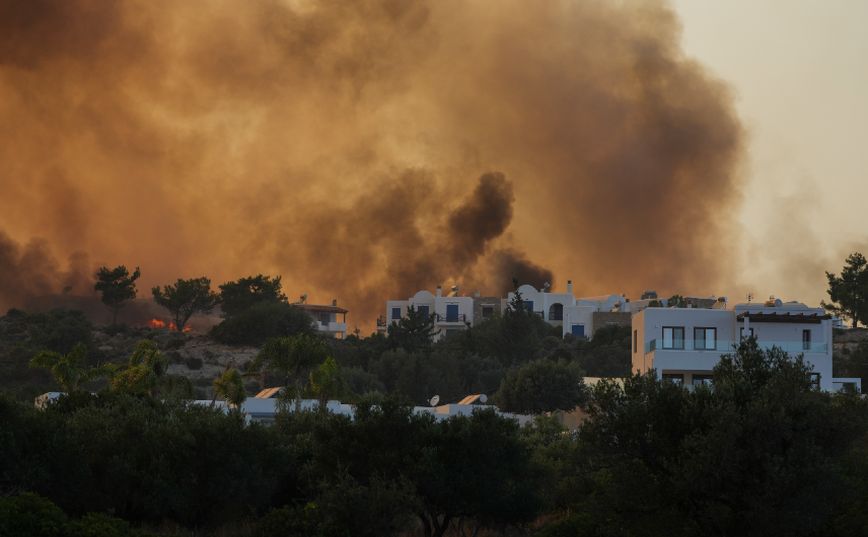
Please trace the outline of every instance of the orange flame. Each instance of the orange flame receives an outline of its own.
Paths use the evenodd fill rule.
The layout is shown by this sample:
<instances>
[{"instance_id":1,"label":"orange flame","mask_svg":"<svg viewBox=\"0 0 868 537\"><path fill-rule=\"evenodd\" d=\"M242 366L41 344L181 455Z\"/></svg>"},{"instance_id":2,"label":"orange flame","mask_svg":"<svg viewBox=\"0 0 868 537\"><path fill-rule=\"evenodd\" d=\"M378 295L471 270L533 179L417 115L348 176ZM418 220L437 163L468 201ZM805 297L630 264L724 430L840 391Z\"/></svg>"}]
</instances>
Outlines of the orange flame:
<instances>
[{"instance_id":1,"label":"orange flame","mask_svg":"<svg viewBox=\"0 0 868 537\"><path fill-rule=\"evenodd\" d=\"M175 323L171 321L167 323L159 318L153 318L147 322L147 326L153 329L167 329L171 331L177 331L177 327ZM188 333L192 330L190 326L185 326L182 331L184 333Z\"/></svg>"}]
</instances>

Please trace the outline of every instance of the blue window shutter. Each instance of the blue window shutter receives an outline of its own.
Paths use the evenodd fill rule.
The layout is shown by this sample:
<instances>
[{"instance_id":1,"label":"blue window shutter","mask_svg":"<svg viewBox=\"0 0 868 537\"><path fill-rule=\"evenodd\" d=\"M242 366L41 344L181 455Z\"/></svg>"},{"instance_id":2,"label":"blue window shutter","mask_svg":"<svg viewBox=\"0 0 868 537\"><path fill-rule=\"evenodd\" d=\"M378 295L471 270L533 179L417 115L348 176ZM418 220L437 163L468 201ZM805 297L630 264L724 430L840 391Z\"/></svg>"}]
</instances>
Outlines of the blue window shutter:
<instances>
[{"instance_id":1,"label":"blue window shutter","mask_svg":"<svg viewBox=\"0 0 868 537\"><path fill-rule=\"evenodd\" d=\"M446 318L447 322L457 322L459 317L459 308L457 304L447 304L446 309Z\"/></svg>"},{"instance_id":2,"label":"blue window shutter","mask_svg":"<svg viewBox=\"0 0 868 537\"><path fill-rule=\"evenodd\" d=\"M392 313L391 317L394 321L401 318L401 308L399 307L393 307L392 309Z\"/></svg>"},{"instance_id":3,"label":"blue window shutter","mask_svg":"<svg viewBox=\"0 0 868 537\"><path fill-rule=\"evenodd\" d=\"M418 306L417 309L420 314L425 317L429 316L429 310L428 306Z\"/></svg>"},{"instance_id":4,"label":"blue window shutter","mask_svg":"<svg viewBox=\"0 0 868 537\"><path fill-rule=\"evenodd\" d=\"M532 301L524 301L524 306L527 311L531 312L535 311L533 310L534 302Z\"/></svg>"},{"instance_id":5,"label":"blue window shutter","mask_svg":"<svg viewBox=\"0 0 868 537\"><path fill-rule=\"evenodd\" d=\"M577 324L573 324L571 328L571 332L573 336L579 337L583 337L585 336L584 325Z\"/></svg>"}]
</instances>

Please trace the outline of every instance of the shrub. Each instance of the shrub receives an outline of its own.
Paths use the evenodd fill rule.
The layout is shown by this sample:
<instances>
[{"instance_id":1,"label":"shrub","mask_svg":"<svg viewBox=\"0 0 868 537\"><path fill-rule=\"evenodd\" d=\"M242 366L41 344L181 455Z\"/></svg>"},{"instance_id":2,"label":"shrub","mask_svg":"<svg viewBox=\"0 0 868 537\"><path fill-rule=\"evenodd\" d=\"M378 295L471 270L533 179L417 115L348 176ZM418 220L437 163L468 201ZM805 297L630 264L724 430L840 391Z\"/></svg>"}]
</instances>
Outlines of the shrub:
<instances>
[{"instance_id":1,"label":"shrub","mask_svg":"<svg viewBox=\"0 0 868 537\"><path fill-rule=\"evenodd\" d=\"M63 537L67 517L62 510L49 500L38 495L30 493L25 493L17 496L0 498L0 535L7 537Z\"/></svg>"},{"instance_id":2,"label":"shrub","mask_svg":"<svg viewBox=\"0 0 868 537\"><path fill-rule=\"evenodd\" d=\"M68 523L66 531L66 537L138 537L142 534L131 529L129 523L121 519L117 518L101 513L88 513L79 520Z\"/></svg>"},{"instance_id":3,"label":"shrub","mask_svg":"<svg viewBox=\"0 0 868 537\"><path fill-rule=\"evenodd\" d=\"M310 334L314 332L312 318L302 310L289 304L268 302L255 305L245 311L223 321L212 329L211 334L213 338L222 343L234 345L260 345L268 339L276 337L283 337L306 333Z\"/></svg>"},{"instance_id":4,"label":"shrub","mask_svg":"<svg viewBox=\"0 0 868 537\"><path fill-rule=\"evenodd\" d=\"M194 357L187 357L184 362L187 368L191 370L201 370L203 363L202 359Z\"/></svg>"}]
</instances>

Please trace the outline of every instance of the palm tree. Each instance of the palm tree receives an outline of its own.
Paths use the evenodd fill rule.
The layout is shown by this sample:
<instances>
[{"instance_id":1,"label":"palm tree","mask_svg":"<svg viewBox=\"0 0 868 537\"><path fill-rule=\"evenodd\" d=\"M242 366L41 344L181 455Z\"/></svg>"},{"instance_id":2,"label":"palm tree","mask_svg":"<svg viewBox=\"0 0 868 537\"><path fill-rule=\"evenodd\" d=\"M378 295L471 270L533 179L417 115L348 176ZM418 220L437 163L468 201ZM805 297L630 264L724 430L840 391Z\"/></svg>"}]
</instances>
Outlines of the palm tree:
<instances>
[{"instance_id":1,"label":"palm tree","mask_svg":"<svg viewBox=\"0 0 868 537\"><path fill-rule=\"evenodd\" d=\"M241 412L241 406L246 399L246 394L241 373L236 368L230 368L224 372L221 376L215 379L213 384L215 395L225 400L229 408L234 410L239 413Z\"/></svg>"},{"instance_id":2,"label":"palm tree","mask_svg":"<svg viewBox=\"0 0 868 537\"><path fill-rule=\"evenodd\" d=\"M113 390L137 394L147 394L153 396L162 382L167 372L168 366L167 360L162 354L156 344L150 340L142 340L136 346L129 358L128 364L125 369L112 378L111 383Z\"/></svg>"},{"instance_id":3,"label":"palm tree","mask_svg":"<svg viewBox=\"0 0 868 537\"><path fill-rule=\"evenodd\" d=\"M81 385L87 382L106 375L112 371L111 367L106 365L91 367L87 365L87 358L88 350L86 345L78 342L70 352L64 355L53 351L41 351L30 360L30 367L47 369L53 376L56 382L62 390L68 393L78 391Z\"/></svg>"}]
</instances>

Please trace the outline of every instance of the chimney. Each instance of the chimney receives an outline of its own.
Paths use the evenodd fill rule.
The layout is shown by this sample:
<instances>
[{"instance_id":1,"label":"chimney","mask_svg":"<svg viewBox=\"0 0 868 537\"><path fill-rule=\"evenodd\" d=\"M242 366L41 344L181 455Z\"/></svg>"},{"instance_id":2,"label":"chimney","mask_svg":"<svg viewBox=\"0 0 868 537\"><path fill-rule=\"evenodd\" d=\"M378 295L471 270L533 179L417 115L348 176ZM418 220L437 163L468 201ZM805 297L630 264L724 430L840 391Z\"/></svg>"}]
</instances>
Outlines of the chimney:
<instances>
[{"instance_id":1,"label":"chimney","mask_svg":"<svg viewBox=\"0 0 868 537\"><path fill-rule=\"evenodd\" d=\"M337 299L333 299L332 302L332 306L335 307L337 306Z\"/></svg>"},{"instance_id":2,"label":"chimney","mask_svg":"<svg viewBox=\"0 0 868 537\"><path fill-rule=\"evenodd\" d=\"M438 298L442 296L442 288L439 284L436 289L436 293L435 294Z\"/></svg>"},{"instance_id":3,"label":"chimney","mask_svg":"<svg viewBox=\"0 0 868 537\"><path fill-rule=\"evenodd\" d=\"M573 294L573 285L572 280L568 280L567 283L567 293L569 294Z\"/></svg>"}]
</instances>

